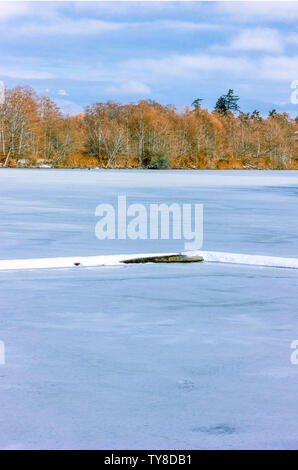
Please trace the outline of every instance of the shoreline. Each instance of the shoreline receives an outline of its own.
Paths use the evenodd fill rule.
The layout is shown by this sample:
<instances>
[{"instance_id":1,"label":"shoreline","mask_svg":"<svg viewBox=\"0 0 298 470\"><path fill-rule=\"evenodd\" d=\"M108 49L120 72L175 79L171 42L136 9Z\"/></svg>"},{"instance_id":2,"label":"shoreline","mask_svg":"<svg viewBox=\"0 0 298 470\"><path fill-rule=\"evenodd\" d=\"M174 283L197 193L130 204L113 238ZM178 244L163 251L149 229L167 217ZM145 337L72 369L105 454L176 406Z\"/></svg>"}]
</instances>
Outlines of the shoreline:
<instances>
[{"instance_id":1,"label":"shoreline","mask_svg":"<svg viewBox=\"0 0 298 470\"><path fill-rule=\"evenodd\" d=\"M31 166L4 166L6 167L0 165L0 170L6 169L21 170L39 169L42 170L96 170L96 171L100 170L107 171L115 170L146 171L160 172L173 171L221 171L225 172L228 171L282 171L280 172L289 171L298 171L298 166L295 168L272 168L268 167L264 168L257 167L245 167L241 168L237 167L225 168L204 167L200 168L188 168L184 167L166 168L161 168L131 167L92 167L53 167L49 165Z\"/></svg>"}]
</instances>

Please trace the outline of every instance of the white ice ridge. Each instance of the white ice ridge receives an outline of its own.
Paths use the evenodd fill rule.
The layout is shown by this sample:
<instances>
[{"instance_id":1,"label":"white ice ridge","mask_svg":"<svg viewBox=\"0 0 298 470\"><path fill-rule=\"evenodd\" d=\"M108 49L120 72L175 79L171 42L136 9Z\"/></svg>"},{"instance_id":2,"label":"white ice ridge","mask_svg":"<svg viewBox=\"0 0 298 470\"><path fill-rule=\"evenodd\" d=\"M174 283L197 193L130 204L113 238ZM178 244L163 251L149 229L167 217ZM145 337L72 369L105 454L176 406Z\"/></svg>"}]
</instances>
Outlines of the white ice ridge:
<instances>
[{"instance_id":1,"label":"white ice ridge","mask_svg":"<svg viewBox=\"0 0 298 470\"><path fill-rule=\"evenodd\" d=\"M0 270L16 270L46 268L65 268L81 266L91 267L100 266L115 266L120 265L124 261L140 258L164 256L177 255L180 253L154 253L140 254L133 254L97 256L78 257L74 256L70 257L42 258L7 260L0 260ZM204 251L199 250L197 251L188 251L183 253L190 257L195 256L202 256L205 262L215 262L224 263L243 264L265 266L289 268L294 268L298 269L298 258L289 258L266 256L241 254L220 252Z\"/></svg>"},{"instance_id":2,"label":"white ice ridge","mask_svg":"<svg viewBox=\"0 0 298 470\"><path fill-rule=\"evenodd\" d=\"M49 268L66 268L80 266L92 267L99 266L110 266L121 265L122 261L138 258L173 255L178 253L162 253L142 254L108 255L91 256L83 257L78 256L66 257L44 258L25 259L5 260L0 260L0 270L13 270L26 269Z\"/></svg>"},{"instance_id":3,"label":"white ice ridge","mask_svg":"<svg viewBox=\"0 0 298 470\"><path fill-rule=\"evenodd\" d=\"M199 255L203 257L205 262L231 263L236 264L242 264L253 265L266 266L277 267L290 268L294 268L298 269L298 258L290 258L270 256L244 254L232 253L221 252L205 251L198 250L196 251L189 251L184 253L191 257L192 256L197 256Z\"/></svg>"}]
</instances>

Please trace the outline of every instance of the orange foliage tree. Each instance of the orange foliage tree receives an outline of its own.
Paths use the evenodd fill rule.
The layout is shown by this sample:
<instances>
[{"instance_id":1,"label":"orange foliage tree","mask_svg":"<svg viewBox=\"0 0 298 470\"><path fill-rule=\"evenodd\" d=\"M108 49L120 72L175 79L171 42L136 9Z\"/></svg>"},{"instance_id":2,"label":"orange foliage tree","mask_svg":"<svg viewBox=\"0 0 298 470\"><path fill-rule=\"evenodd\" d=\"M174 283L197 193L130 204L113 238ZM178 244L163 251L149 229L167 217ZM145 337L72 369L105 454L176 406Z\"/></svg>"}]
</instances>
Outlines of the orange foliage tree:
<instances>
[{"instance_id":1,"label":"orange foliage tree","mask_svg":"<svg viewBox=\"0 0 298 470\"><path fill-rule=\"evenodd\" d=\"M239 112L237 116L229 109L223 111L219 106L212 113L198 105L192 110L188 107L179 113L174 106L161 104L151 100L142 100L135 104L122 104L109 101L87 106L84 113L73 116L65 116L57 105L47 97L37 95L34 90L28 87L16 87L6 91L5 100L0 106L0 162L2 166L31 166L46 165L54 167L114 167L123 168L136 167L161 168L298 168L297 135L297 122L285 113L271 112L266 119L257 112L249 113Z\"/></svg>"}]
</instances>

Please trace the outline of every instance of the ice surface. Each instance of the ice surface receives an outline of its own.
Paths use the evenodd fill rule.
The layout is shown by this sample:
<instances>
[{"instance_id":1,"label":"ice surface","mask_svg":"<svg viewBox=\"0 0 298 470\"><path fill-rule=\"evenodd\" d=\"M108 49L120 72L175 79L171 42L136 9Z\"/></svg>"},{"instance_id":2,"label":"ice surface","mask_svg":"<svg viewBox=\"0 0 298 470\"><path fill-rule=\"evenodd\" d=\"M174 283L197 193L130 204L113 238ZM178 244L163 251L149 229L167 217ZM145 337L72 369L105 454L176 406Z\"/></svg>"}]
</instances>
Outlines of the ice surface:
<instances>
[{"instance_id":1,"label":"ice surface","mask_svg":"<svg viewBox=\"0 0 298 470\"><path fill-rule=\"evenodd\" d=\"M0 259L10 259L43 257L89 256L128 253L178 252L184 249L184 242L179 240L108 240L100 241L93 235L98 218L94 216L96 205L103 203L117 204L117 195L127 195L127 204L136 203L204 203L204 239L203 250L285 257L297 257L297 236L298 232L297 203L298 171L191 171L77 170L19 169L0 169Z\"/></svg>"},{"instance_id":2,"label":"ice surface","mask_svg":"<svg viewBox=\"0 0 298 470\"><path fill-rule=\"evenodd\" d=\"M193 448L247 448L298 449L298 410L297 406L298 366L290 363L292 341L298 338L297 292L298 270L210 263L191 264L135 265L112 267L0 272L0 338L6 346L6 364L0 367L0 447L29 449L148 448L188 449ZM181 241L98 241L94 235L94 209L98 203L115 201L118 194L127 194L131 202L203 202L205 206L205 233L204 250L297 257L297 172L189 172L53 171L45 170L0 170L1 259L144 252L182 251Z\"/></svg>"},{"instance_id":3,"label":"ice surface","mask_svg":"<svg viewBox=\"0 0 298 470\"><path fill-rule=\"evenodd\" d=\"M298 448L298 412L297 403L298 367L290 363L291 341L297 338L298 327L297 304L297 270L197 263L193 265L131 265L120 268L93 268L78 270L49 270L0 273L1 293L1 338L6 344L6 366L0 366L0 440L2 448L231 448Z\"/></svg>"}]
</instances>

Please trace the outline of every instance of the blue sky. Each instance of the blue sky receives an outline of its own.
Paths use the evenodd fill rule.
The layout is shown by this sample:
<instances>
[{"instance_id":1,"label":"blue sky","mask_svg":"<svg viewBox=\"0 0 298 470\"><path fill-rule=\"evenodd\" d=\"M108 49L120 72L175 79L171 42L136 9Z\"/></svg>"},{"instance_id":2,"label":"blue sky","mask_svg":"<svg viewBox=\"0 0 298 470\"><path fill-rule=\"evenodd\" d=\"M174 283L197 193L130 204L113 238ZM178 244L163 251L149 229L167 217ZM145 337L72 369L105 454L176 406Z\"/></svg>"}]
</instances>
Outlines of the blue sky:
<instances>
[{"instance_id":1,"label":"blue sky","mask_svg":"<svg viewBox=\"0 0 298 470\"><path fill-rule=\"evenodd\" d=\"M153 99L165 104L171 103L181 109L198 97L203 98L203 106L212 110L218 97L232 87L240 95L242 111L260 110L263 115L271 108L289 112L294 116L298 116L298 105L290 103L291 82L298 79L298 4L291 2L64 2L6 2L0 1L0 78L9 87L19 84L33 86L39 93L47 95L54 100L68 113L74 114L83 110L84 106L93 102L111 100L126 103L146 99Z\"/></svg>"}]
</instances>

